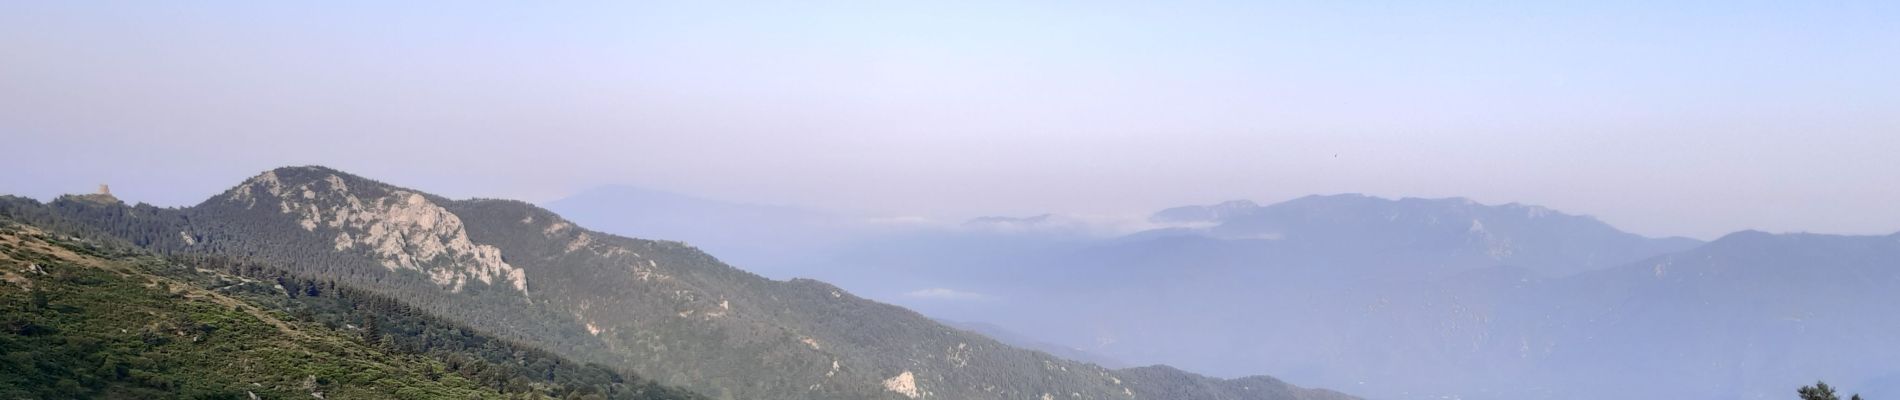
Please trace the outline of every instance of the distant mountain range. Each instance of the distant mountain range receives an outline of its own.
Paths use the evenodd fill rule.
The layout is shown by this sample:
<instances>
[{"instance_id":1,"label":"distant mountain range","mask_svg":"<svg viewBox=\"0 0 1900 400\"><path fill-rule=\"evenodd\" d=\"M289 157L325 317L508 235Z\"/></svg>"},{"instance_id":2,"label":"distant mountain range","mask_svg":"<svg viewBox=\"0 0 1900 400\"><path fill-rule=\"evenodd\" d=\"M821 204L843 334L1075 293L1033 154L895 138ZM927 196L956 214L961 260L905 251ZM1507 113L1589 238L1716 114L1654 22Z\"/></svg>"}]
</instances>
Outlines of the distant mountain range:
<instances>
[{"instance_id":1,"label":"distant mountain range","mask_svg":"<svg viewBox=\"0 0 1900 400\"><path fill-rule=\"evenodd\" d=\"M1280 242L1273 245L1332 257L1351 256L1394 264L1407 264L1403 268L1431 267L1443 269L1435 272L1454 273L1476 267L1511 265L1529 268L1547 276L1560 276L1613 266L1633 260L1694 247L1701 242L1685 238L1652 239L1620 231L1591 217L1566 214L1538 206L1515 204L1487 206L1462 198L1434 199L1407 198L1396 200L1350 194L1327 196L1308 196L1263 207L1245 201L1167 209L1152 215L1151 220L1165 222L1201 222L1213 225L1192 230L1203 236L1224 239L1256 239Z\"/></svg>"},{"instance_id":2,"label":"distant mountain range","mask_svg":"<svg viewBox=\"0 0 1900 400\"><path fill-rule=\"evenodd\" d=\"M729 266L691 245L675 241L636 239L589 230L558 214L522 202L503 200L453 200L320 167L291 167L264 172L192 208L168 208L68 197L44 204L11 196L0 202L0 215L53 229L120 240L163 254L239 257L305 277L384 296L472 329L583 362L599 363L720 399L1120 399L1350 399L1337 392L1299 388L1272 378L1215 379L1164 367L1111 369L1013 347L969 331L949 327L909 310L861 298L846 290L813 279L772 280Z\"/></svg>"},{"instance_id":3,"label":"distant mountain range","mask_svg":"<svg viewBox=\"0 0 1900 400\"><path fill-rule=\"evenodd\" d=\"M1244 201L1164 209L1147 218L1150 229L1125 235L1077 236L1061 215L978 218L955 228L919 229L860 235L809 253L818 262L769 268L830 281L873 298L900 304L938 318L986 323L1001 331L1028 333L1022 340L1137 363L1161 362L1226 376L1266 373L1379 398L1549 399L1644 398L1782 398L1790 388L1824 378L1871 395L1899 395L1900 367L1891 363L1900 319L1876 311L1900 293L1900 236L1838 236L1742 232L1708 243L1686 238L1650 238L1621 231L1593 218L1522 204L1486 205L1463 199L1387 199L1349 194L1305 197L1267 205Z\"/></svg>"}]
</instances>

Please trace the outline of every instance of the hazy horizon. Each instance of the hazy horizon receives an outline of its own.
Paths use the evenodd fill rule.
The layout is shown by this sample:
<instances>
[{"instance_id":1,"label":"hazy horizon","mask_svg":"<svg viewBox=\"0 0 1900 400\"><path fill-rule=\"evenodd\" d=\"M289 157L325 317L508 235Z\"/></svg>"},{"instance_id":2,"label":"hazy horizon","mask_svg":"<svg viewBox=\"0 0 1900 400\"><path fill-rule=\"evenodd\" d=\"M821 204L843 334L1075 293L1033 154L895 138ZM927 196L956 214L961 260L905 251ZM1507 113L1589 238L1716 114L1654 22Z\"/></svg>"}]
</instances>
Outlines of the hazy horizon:
<instances>
[{"instance_id":1,"label":"hazy horizon","mask_svg":"<svg viewBox=\"0 0 1900 400\"><path fill-rule=\"evenodd\" d=\"M586 398L634 400L747 399L1080 399L1257 400L1720 398L1815 398L1819 380L1877 399L1900 395L1900 248L1900 2L1123 1L791 2L143 2L13 2L0 7L0 135L11 171L0 179L0 398Z\"/></svg>"},{"instance_id":2,"label":"hazy horizon","mask_svg":"<svg viewBox=\"0 0 1900 400\"><path fill-rule=\"evenodd\" d=\"M127 4L28 3L0 15L0 135L24 152L13 161L36 172L0 177L0 192L44 198L109 182L127 199L171 206L194 203L264 169L314 163L457 197L500 197L545 202L600 184L626 184L731 201L953 219L984 215L1138 215L1173 206L1245 199L1266 203L1312 194L1359 193L1385 197L1465 197L1489 204L1518 202L1594 216L1633 233L1708 239L1743 229L1884 235L1900 229L1900 188L1884 183L1900 172L1890 153L1900 145L1900 37L1893 3L1648 5L1201 3L1172 6L1106 2L1085 7L991 3L944 4L664 5L581 4L530 6L443 4L311 6L237 3Z\"/></svg>"},{"instance_id":3,"label":"hazy horizon","mask_svg":"<svg viewBox=\"0 0 1900 400\"><path fill-rule=\"evenodd\" d=\"M1156 212L1170 207L1206 205L1238 200L1254 202L1263 206L1308 196L1362 195L1391 200L1410 198L1431 199L1463 198L1488 206L1514 204L1547 207L1559 212L1595 218L1621 230L1653 238L1683 237L1706 241L1742 231L1764 231L1772 233L1805 233L1843 235L1886 235L1900 232L1900 227L1889 231L1835 232L1800 229L1778 231L1748 227L1702 235L1674 234L1658 234L1631 229L1615 220L1587 210L1563 209L1535 203L1505 200L1497 201L1455 195L1437 196L1389 195L1359 192L1312 193L1271 199L1239 197L1164 205L1149 209L1117 212L1075 213L1058 211L974 212L949 214L917 212L883 212L837 208L818 204L777 203L755 199L723 198L626 183L606 183L579 189L540 200L480 194L468 194L436 190L427 186L384 180L392 184L430 191L460 199L477 198L495 198L525 201L543 206L597 189L624 187L670 194L716 203L756 206L783 207L833 214L843 217L860 217L872 220L900 220L919 226L953 227L973 219L988 217L1032 217L1046 214L1080 218L1105 225L1137 224ZM256 174L271 169L266 169L232 178L226 187L208 191L197 199L179 199L177 203L165 203L145 198L149 193L127 192L118 184L107 182L76 184L72 190L45 194L9 193L3 194L29 197L42 201L49 201L61 195L94 193L98 184L108 184L115 196L129 203L145 203L163 207L187 207L214 196ZM141 188L165 185L159 182L131 182L130 187ZM1133 233L1126 230L1108 230L1103 234ZM359 174L349 169L338 169L352 174ZM384 179L369 175L362 175L371 179ZM307 164L314 166L331 166L318 164Z\"/></svg>"}]
</instances>

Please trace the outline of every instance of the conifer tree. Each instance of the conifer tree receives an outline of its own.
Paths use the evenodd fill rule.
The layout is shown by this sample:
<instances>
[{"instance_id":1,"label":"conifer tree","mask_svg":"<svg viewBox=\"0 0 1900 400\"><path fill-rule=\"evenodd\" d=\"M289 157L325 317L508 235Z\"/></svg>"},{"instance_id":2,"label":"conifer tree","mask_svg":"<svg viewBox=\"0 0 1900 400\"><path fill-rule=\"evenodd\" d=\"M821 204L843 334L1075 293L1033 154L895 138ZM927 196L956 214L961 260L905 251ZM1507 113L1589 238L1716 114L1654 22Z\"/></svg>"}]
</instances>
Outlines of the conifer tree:
<instances>
[{"instance_id":1,"label":"conifer tree","mask_svg":"<svg viewBox=\"0 0 1900 400\"><path fill-rule=\"evenodd\" d=\"M1818 381L1814 386L1804 386L1799 388L1797 392L1802 400L1840 400L1836 393L1835 389L1822 381ZM1861 400L1861 397L1857 394L1851 395L1851 400Z\"/></svg>"}]
</instances>

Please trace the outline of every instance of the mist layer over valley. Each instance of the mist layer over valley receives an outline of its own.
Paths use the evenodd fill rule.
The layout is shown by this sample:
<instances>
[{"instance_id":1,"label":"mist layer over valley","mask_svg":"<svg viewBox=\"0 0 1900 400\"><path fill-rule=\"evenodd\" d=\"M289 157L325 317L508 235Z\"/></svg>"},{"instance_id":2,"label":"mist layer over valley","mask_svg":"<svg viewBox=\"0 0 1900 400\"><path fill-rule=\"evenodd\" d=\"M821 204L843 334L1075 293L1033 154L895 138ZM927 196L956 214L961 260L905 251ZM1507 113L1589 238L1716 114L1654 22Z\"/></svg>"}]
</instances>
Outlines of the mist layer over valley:
<instances>
[{"instance_id":1,"label":"mist layer over valley","mask_svg":"<svg viewBox=\"0 0 1900 400\"><path fill-rule=\"evenodd\" d=\"M789 207L746 206L674 195L622 196L628 189L590 191L550 203L551 208L586 223L639 235L676 237L698 244L736 265L785 277L812 277L944 320L980 323L1055 354L1137 364L1163 363L1218 376L1267 374L1377 398L1605 398L1610 397L1775 398L1790 388L1824 376L1876 395L1893 387L1897 339L1887 333L1900 323L1878 312L1900 286L1900 237L1737 232L1708 242L1680 237L1652 238L1624 232L1593 218L1524 204L1487 205L1460 198L1395 200L1359 195L1308 196L1266 205L1243 201L1164 209L1138 222L1043 215L1023 218L985 217L954 224L917 221L895 226L888 219L817 212ZM689 222L657 217L665 215L706 216Z\"/></svg>"}]
</instances>

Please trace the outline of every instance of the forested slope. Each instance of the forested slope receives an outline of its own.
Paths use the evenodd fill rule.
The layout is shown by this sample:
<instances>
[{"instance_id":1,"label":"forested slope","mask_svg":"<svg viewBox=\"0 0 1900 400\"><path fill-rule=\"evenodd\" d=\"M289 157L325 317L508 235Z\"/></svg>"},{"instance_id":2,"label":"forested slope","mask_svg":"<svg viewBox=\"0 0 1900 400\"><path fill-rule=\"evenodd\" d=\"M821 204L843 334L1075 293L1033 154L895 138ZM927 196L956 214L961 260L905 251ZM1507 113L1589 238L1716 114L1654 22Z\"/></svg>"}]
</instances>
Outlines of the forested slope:
<instances>
[{"instance_id":1,"label":"forested slope","mask_svg":"<svg viewBox=\"0 0 1900 400\"><path fill-rule=\"evenodd\" d=\"M664 387L596 365L577 364L546 353L485 336L463 326L426 315L388 298L336 286L333 282L298 278L270 266L218 257L163 258L111 243L67 236L0 218L0 371L0 398L330 398L419 399L458 398L695 399L689 392Z\"/></svg>"}]
</instances>

